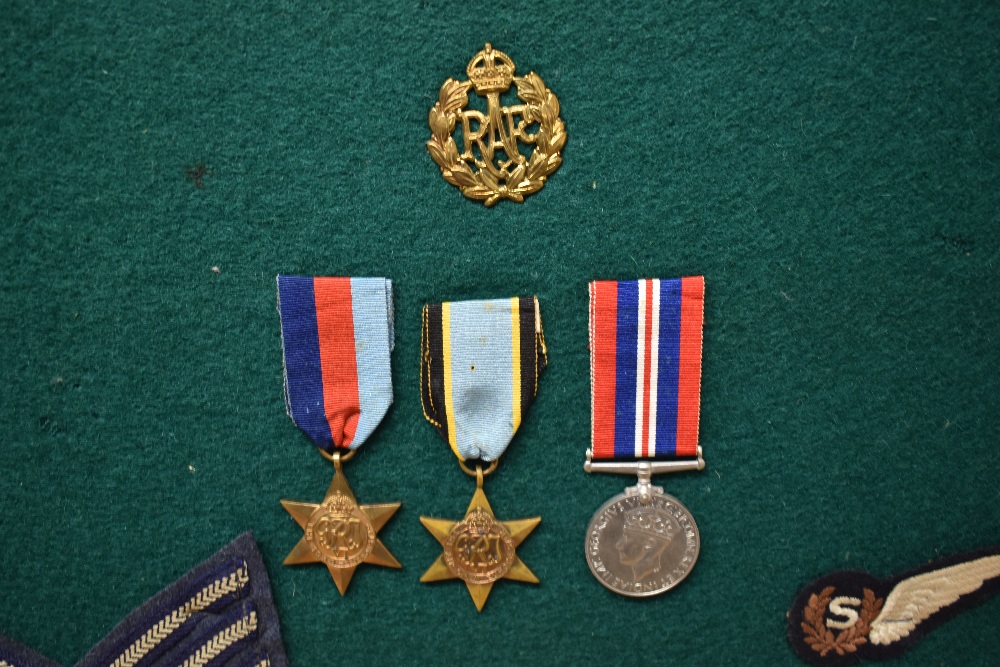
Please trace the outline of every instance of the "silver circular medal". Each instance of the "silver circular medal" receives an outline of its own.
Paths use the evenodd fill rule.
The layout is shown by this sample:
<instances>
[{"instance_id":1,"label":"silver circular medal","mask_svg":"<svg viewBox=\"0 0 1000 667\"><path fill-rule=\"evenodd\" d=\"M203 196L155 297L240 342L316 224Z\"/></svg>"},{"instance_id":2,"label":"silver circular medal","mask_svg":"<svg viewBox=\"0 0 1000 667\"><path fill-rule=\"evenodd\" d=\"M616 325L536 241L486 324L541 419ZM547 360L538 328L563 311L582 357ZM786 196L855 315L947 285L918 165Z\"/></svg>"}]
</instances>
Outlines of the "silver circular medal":
<instances>
[{"instance_id":1,"label":"silver circular medal","mask_svg":"<svg viewBox=\"0 0 1000 667\"><path fill-rule=\"evenodd\" d=\"M587 562L594 576L608 589L625 596L642 597L657 595L673 588L686 578L696 562L700 549L700 539L697 526L689 510L675 498L667 494L657 493L643 497L636 493L627 492L612 498L599 508L588 525L585 548Z\"/></svg>"}]
</instances>

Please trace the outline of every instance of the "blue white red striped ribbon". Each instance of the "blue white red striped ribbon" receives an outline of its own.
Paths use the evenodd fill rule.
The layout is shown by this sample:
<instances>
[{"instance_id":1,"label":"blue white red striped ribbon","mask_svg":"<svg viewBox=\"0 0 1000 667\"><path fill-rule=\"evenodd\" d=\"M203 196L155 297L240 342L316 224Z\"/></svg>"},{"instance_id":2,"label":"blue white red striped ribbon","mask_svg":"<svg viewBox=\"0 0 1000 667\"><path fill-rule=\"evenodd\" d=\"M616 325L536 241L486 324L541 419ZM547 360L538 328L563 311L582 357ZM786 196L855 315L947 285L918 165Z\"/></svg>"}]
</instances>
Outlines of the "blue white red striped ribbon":
<instances>
[{"instance_id":1,"label":"blue white red striped ribbon","mask_svg":"<svg viewBox=\"0 0 1000 667\"><path fill-rule=\"evenodd\" d=\"M659 457L685 457L697 455L701 371L704 283L702 276L669 280L649 279L634 281L596 281L590 284L590 323L592 410L592 450L595 459Z\"/></svg>"},{"instance_id":2,"label":"blue white red striped ribbon","mask_svg":"<svg viewBox=\"0 0 1000 667\"><path fill-rule=\"evenodd\" d=\"M391 281L383 278L348 278L279 276L277 280L283 351L286 409L295 424L309 436L319 448L329 451L338 448L356 449L370 436L382 419L393 401L390 356L394 344Z\"/></svg>"}]
</instances>

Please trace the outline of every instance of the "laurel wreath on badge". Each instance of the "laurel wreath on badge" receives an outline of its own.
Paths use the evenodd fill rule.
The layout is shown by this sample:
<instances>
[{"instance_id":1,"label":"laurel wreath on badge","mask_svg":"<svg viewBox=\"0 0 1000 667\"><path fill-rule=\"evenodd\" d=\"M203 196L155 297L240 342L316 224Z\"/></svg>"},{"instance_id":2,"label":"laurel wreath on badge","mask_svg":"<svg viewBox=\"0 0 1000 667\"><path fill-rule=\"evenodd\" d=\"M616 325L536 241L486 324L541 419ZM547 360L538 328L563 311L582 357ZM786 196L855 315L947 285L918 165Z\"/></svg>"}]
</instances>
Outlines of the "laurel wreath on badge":
<instances>
[{"instance_id":1,"label":"laurel wreath on badge","mask_svg":"<svg viewBox=\"0 0 1000 667\"><path fill-rule=\"evenodd\" d=\"M469 102L469 89L474 86L479 87L474 81L461 82L450 78L445 81L440 90L439 99L428 113L432 136L426 145L431 156L448 182L458 187L466 198L483 202L488 208L503 198L522 203L525 196L539 191L551 174L557 170L562 161L560 153L566 141L565 125L560 116L559 101L538 74L531 72L523 77L513 77L513 67L511 62L509 83L512 79L517 88L517 96L523 103L521 127L537 122L539 129L535 135L525 135L525 139L536 146L527 161L520 155L507 157L516 158L519 163L506 174L491 164L474 172L467 159L460 154L453 135L462 113ZM494 56L507 57L487 45L487 49L476 56L489 58L490 75L496 71L492 60Z\"/></svg>"},{"instance_id":2,"label":"laurel wreath on badge","mask_svg":"<svg viewBox=\"0 0 1000 667\"><path fill-rule=\"evenodd\" d=\"M882 608L884 601L876 596L871 589L865 588L857 623L835 634L824 624L825 613L832 599L835 587L825 587L819 594L812 594L803 613L804 621L801 625L804 635L804 641L815 651L824 657L833 650L840 656L856 652L859 646L868 642L868 636L871 622L877 617Z\"/></svg>"}]
</instances>

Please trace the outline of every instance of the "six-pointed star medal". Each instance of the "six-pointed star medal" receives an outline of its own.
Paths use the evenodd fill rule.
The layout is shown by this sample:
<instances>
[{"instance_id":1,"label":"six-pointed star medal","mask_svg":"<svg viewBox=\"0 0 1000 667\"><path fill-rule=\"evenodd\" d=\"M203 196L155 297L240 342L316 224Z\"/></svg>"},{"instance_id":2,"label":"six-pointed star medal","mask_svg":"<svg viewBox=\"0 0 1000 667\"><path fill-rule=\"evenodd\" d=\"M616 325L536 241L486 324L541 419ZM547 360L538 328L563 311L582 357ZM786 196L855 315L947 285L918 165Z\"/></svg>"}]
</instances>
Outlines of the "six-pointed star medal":
<instances>
[{"instance_id":1,"label":"six-pointed star medal","mask_svg":"<svg viewBox=\"0 0 1000 667\"><path fill-rule=\"evenodd\" d=\"M421 517L421 522L444 547L443 553L422 576L420 581L424 583L458 578L465 582L477 609L481 611L491 591L494 582L502 578L538 584L539 580L516 555L516 549L541 521L540 517L510 521L497 521L481 487L477 489L462 521Z\"/></svg>"},{"instance_id":2,"label":"six-pointed star medal","mask_svg":"<svg viewBox=\"0 0 1000 667\"><path fill-rule=\"evenodd\" d=\"M344 594L358 565L365 563L400 569L400 564L377 537L377 533L400 507L400 503L359 505L342 472L336 474L322 503L316 504L282 500L282 504L304 531L304 535L284 561L285 566L320 562L327 566L340 593Z\"/></svg>"}]
</instances>

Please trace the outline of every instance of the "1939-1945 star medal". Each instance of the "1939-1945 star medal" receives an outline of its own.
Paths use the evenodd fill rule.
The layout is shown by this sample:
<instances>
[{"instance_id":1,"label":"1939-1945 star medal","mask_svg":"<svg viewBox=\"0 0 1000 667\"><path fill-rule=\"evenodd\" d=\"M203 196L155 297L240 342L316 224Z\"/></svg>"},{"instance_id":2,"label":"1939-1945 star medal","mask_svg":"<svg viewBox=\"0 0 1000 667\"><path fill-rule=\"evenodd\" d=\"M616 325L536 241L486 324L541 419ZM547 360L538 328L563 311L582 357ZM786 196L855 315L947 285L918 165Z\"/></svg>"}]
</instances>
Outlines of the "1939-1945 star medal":
<instances>
[{"instance_id":1,"label":"1939-1945 star medal","mask_svg":"<svg viewBox=\"0 0 1000 667\"><path fill-rule=\"evenodd\" d=\"M704 469L702 450L698 444L704 287L702 276L672 280L596 281L590 284L590 332L592 395L592 447L586 451L585 471L638 475L638 484L605 503L593 517L587 529L585 553L590 570L601 583L614 592L631 597L655 596L676 586L691 572L700 551L698 527L686 506L651 483L651 474Z\"/></svg>"},{"instance_id":2,"label":"1939-1945 star medal","mask_svg":"<svg viewBox=\"0 0 1000 667\"><path fill-rule=\"evenodd\" d=\"M340 453L335 453L331 457L335 465L335 476L322 503L316 504L282 500L282 504L304 531L304 536L284 560L285 565L321 563L327 566L339 591L344 594L358 565L364 563L399 568L400 564L377 537L377 533L400 507L400 503L359 505L342 472Z\"/></svg>"},{"instance_id":3,"label":"1939-1945 star medal","mask_svg":"<svg viewBox=\"0 0 1000 667\"><path fill-rule=\"evenodd\" d=\"M539 375L546 365L545 348L536 298L517 298L501 300L449 302L424 306L421 376L421 397L425 416L452 449L464 471L477 478L477 488L463 519L455 520L421 517L421 522L442 545L443 553L420 578L423 583L460 578L466 585L478 610L482 610L496 580L505 579L538 584L539 580L517 556L516 549L541 521L540 517L509 521L497 520L483 490L483 478L496 469L498 459L506 449L536 396ZM478 461L474 471L469 466Z\"/></svg>"},{"instance_id":4,"label":"1939-1945 star medal","mask_svg":"<svg viewBox=\"0 0 1000 667\"><path fill-rule=\"evenodd\" d=\"M484 49L475 55L466 68L468 81L446 80L440 89L439 100L429 112L429 124L433 135L427 143L428 151L448 182L458 187L464 196L491 206L503 198L522 203L524 197L540 190L562 162L561 152L567 137L564 123L560 117L559 101L537 73L531 72L522 77L515 76L515 64L511 58L487 43ZM468 108L470 88L486 99L486 112ZM501 97L514 83L520 103L504 106ZM461 153L453 136L457 130L461 132Z\"/></svg>"},{"instance_id":5,"label":"1939-1945 star medal","mask_svg":"<svg viewBox=\"0 0 1000 667\"><path fill-rule=\"evenodd\" d=\"M336 474L321 504L282 500L282 504L305 533L283 563L287 565L322 563L326 565L340 593L344 595L358 565L365 563L395 568L402 567L376 535L398 509L401 503L359 505L343 474L341 464L351 458L379 424L392 402L390 355L393 344L391 282L381 278L324 278L277 276L284 362L286 408L291 419L313 440L322 455L334 464Z\"/></svg>"}]
</instances>

